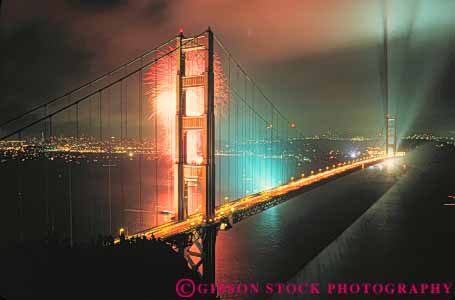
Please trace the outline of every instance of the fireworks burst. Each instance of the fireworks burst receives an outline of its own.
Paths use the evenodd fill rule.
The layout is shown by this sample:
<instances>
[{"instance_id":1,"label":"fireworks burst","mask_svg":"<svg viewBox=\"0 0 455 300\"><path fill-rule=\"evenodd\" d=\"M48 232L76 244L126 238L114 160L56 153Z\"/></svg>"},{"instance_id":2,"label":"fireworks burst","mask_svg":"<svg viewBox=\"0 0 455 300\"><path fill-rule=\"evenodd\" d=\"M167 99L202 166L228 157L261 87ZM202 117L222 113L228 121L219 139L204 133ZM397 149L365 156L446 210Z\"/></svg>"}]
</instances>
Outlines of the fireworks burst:
<instances>
[{"instance_id":1,"label":"fireworks burst","mask_svg":"<svg viewBox=\"0 0 455 300\"><path fill-rule=\"evenodd\" d=\"M177 51L172 52L175 46L169 45L170 46L161 48L157 55L163 57L149 67L144 76L145 93L149 107L149 113L148 120L156 122L156 134L158 150L160 151L160 160L172 163L175 159L175 139L176 91L177 67ZM227 81L222 68L222 64L219 56L215 54L214 59L215 112L216 117L220 118L223 114L223 107L228 102ZM201 51L190 51L185 53L185 76L202 75L205 71L205 53ZM190 116L196 116L203 113L204 93L204 88L191 88L186 91L187 104L186 109L186 114ZM200 158L196 154L191 163L200 163ZM197 144L194 149L200 148ZM168 171L172 173L172 168Z\"/></svg>"}]
</instances>

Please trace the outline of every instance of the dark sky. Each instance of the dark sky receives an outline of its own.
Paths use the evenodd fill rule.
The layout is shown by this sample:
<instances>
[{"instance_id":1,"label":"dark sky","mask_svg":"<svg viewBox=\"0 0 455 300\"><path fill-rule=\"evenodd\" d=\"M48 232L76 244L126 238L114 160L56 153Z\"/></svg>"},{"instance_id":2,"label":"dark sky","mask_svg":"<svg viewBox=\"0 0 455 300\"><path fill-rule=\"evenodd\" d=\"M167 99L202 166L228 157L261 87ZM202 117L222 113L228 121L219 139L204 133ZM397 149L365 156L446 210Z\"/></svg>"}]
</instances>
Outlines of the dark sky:
<instances>
[{"instance_id":1,"label":"dark sky","mask_svg":"<svg viewBox=\"0 0 455 300\"><path fill-rule=\"evenodd\" d=\"M176 35L182 26L187 34L197 34L210 26L281 110L297 123L304 132L312 133L333 129L345 132L361 133L381 127L383 123L383 94L381 89L382 47L382 1L340 0L286 0L282 1L256 0L243 1L183 0L168 1L160 0L44 0L40 1L20 0L3 0L0 21L0 121L9 118L32 106L78 86ZM400 0L387 3L390 45L390 105L392 112L398 114L401 132L428 130L443 132L455 129L455 0Z\"/></svg>"}]
</instances>

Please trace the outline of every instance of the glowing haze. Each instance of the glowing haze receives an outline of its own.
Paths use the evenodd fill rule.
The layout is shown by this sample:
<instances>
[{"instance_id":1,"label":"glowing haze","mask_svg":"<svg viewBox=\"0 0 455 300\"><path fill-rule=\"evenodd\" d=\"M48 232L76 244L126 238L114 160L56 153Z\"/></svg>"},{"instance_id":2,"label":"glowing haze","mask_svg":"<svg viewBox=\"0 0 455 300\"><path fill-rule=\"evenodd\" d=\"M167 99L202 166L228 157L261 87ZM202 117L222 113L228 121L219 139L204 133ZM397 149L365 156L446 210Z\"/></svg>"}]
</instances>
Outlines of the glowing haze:
<instances>
[{"instance_id":1,"label":"glowing haze","mask_svg":"<svg viewBox=\"0 0 455 300\"><path fill-rule=\"evenodd\" d=\"M197 34L211 26L233 53L257 80L265 91L299 128L308 133L337 129L357 133L369 129L377 129L383 125L381 73L383 1L331 0L288 0L279 2L266 0L236 1L183 0L179 1L120 0L108 1L103 0L63 1L51 0L35 1L17 0L13 1L3 0L2 5L0 42L3 47L0 66L2 101L0 108L1 120L77 86L175 35L182 26L187 34ZM401 131L417 129L449 130L454 128L454 58L455 2L451 0L424 1L420 0L388 1L390 94L391 107L400 115ZM32 68L34 72L21 72Z\"/></svg>"}]
</instances>

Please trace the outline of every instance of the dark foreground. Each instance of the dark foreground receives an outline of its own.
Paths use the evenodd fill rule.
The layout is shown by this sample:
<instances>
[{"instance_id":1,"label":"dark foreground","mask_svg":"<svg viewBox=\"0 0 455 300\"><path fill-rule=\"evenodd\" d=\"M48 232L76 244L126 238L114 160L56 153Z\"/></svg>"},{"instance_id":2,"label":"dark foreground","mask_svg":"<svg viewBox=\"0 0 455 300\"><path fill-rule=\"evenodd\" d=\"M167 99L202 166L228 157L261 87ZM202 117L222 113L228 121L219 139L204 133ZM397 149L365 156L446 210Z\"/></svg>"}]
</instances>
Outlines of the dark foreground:
<instances>
[{"instance_id":1,"label":"dark foreground","mask_svg":"<svg viewBox=\"0 0 455 300\"><path fill-rule=\"evenodd\" d=\"M87 245L70 248L55 241L46 244L39 242L22 244L0 250L0 299L13 300L37 299L56 300L70 299L74 300L85 299L90 300L113 299L175 299L175 284L181 278L190 278L197 283L201 283L198 274L189 270L183 256L177 253L167 244L160 240L140 238L131 240L124 240L119 244L113 245L111 241L100 245ZM199 299L214 299L213 295L208 294L200 295L196 293L195 297Z\"/></svg>"}]
</instances>

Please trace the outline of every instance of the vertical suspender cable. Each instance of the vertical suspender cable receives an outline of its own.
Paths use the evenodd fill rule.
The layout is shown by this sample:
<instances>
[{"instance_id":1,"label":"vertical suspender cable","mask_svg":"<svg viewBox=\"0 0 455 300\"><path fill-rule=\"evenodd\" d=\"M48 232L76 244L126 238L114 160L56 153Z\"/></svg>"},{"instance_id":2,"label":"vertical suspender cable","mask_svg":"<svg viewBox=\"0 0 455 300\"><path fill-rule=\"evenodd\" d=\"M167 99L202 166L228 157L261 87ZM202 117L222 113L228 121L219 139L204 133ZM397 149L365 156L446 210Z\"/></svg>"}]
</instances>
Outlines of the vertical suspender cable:
<instances>
[{"instance_id":1,"label":"vertical suspender cable","mask_svg":"<svg viewBox=\"0 0 455 300\"><path fill-rule=\"evenodd\" d=\"M138 85L139 89L138 105L139 113L138 111L139 117L139 140L141 147L142 150L140 154L139 161L139 208L141 212L140 213L140 223L141 229L142 231L143 223L143 214L142 209L143 211L142 196L142 167L143 169L142 161L144 153L144 147L142 133L142 85L143 71L142 67L139 73L139 81ZM141 68L143 64L141 57Z\"/></svg>"}]
</instances>

